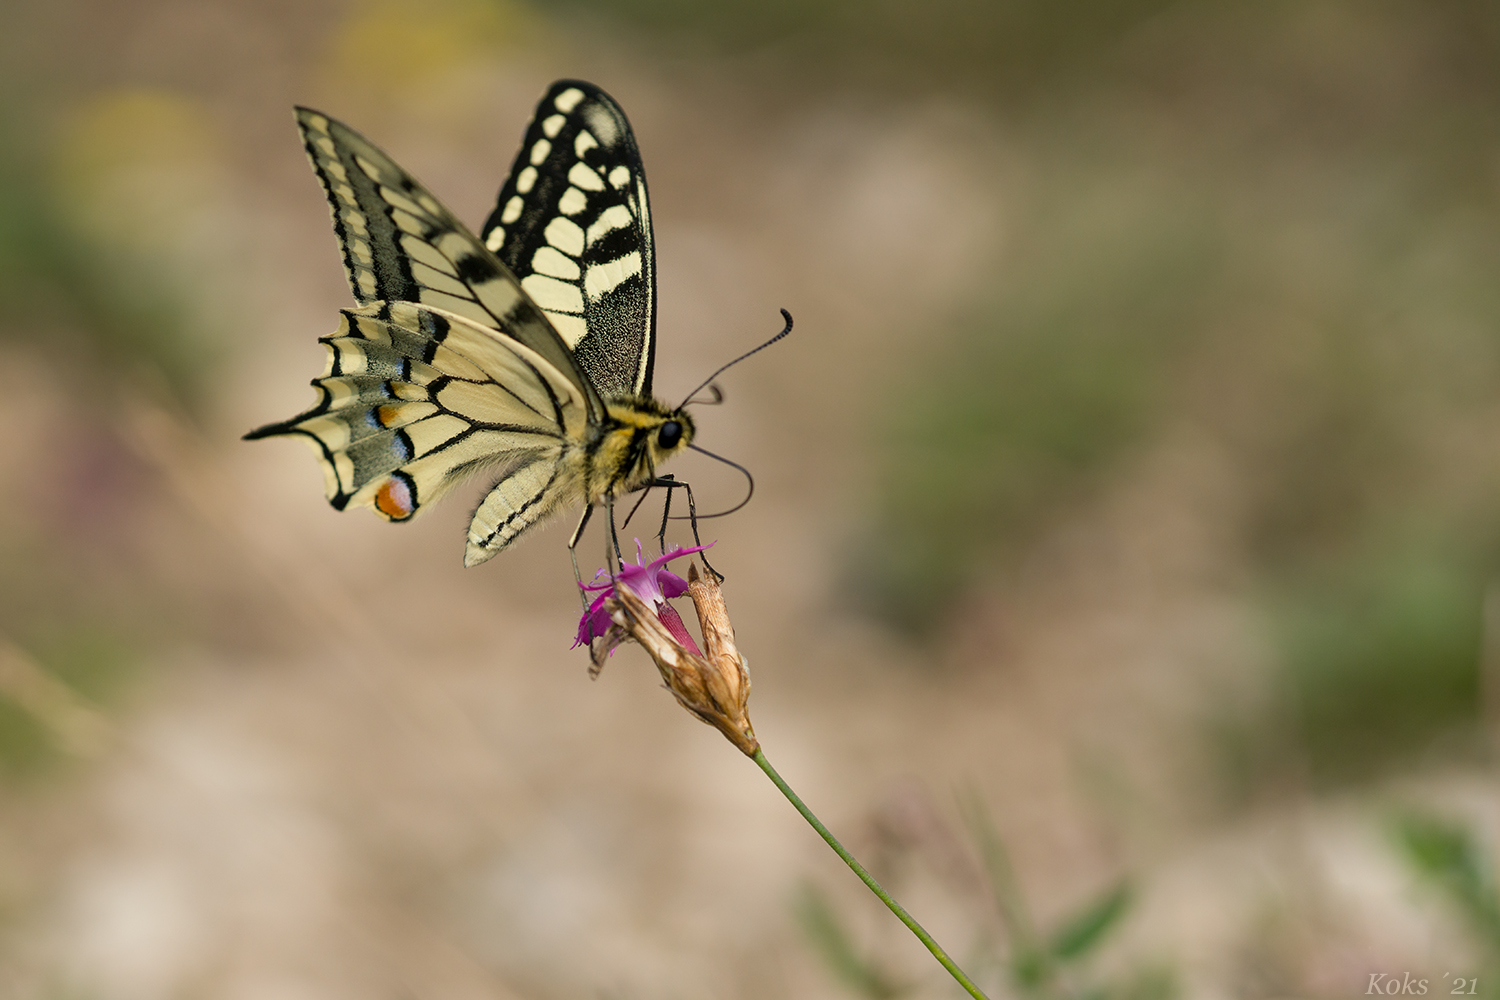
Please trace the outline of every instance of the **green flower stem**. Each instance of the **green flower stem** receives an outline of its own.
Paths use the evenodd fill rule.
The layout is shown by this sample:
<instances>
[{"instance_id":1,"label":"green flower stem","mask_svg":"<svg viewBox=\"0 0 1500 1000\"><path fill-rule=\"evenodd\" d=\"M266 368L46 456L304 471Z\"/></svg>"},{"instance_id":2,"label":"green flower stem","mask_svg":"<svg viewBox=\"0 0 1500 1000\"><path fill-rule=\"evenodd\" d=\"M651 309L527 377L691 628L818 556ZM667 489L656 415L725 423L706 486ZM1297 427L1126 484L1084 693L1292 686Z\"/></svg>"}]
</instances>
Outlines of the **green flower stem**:
<instances>
[{"instance_id":1,"label":"green flower stem","mask_svg":"<svg viewBox=\"0 0 1500 1000\"><path fill-rule=\"evenodd\" d=\"M899 903L893 899L817 818L767 760L762 749L757 748L753 756L754 760L775 784L803 817L867 886L914 934L963 988L977 1000L988 1000L985 994L969 979L925 929L918 924Z\"/></svg>"}]
</instances>

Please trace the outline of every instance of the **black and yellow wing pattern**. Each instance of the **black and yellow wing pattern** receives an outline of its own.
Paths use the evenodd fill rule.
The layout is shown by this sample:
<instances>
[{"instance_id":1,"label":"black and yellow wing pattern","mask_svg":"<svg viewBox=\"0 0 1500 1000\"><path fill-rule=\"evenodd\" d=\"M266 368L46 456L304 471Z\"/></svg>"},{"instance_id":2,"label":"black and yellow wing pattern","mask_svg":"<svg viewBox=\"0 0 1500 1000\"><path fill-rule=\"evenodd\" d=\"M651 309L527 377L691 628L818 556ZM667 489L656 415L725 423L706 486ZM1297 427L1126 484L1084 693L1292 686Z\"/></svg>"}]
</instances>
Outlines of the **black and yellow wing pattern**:
<instances>
[{"instance_id":1,"label":"black and yellow wing pattern","mask_svg":"<svg viewBox=\"0 0 1500 1000\"><path fill-rule=\"evenodd\" d=\"M381 302L345 312L338 332L321 340L329 352L325 373L313 383L321 397L312 409L289 421L252 431L250 438L287 434L302 436L317 450L325 477L325 493L335 508L369 506L388 520L405 521L472 473L488 470L500 478L470 525L468 564L486 560L524 530L562 504L578 498L563 458L572 442L583 439L589 421L586 400L578 386L527 346L456 314L409 302Z\"/></svg>"},{"instance_id":2,"label":"black and yellow wing pattern","mask_svg":"<svg viewBox=\"0 0 1500 1000\"><path fill-rule=\"evenodd\" d=\"M594 85L573 79L555 82L539 104L508 177L481 232L483 243L520 278L523 287L544 311L589 379L605 396L650 395L655 343L655 261L649 202L641 158L629 122L615 101Z\"/></svg>"},{"instance_id":3,"label":"black and yellow wing pattern","mask_svg":"<svg viewBox=\"0 0 1500 1000\"><path fill-rule=\"evenodd\" d=\"M345 310L339 330L322 340L329 353L326 371L313 383L320 397L307 413L254 430L246 437L298 436L316 448L324 473L327 497L336 508L367 506L391 521L407 521L470 474L486 471L499 478L470 523L465 563L482 563L559 506L595 502L649 479L655 461L686 446L692 422L649 398L654 342L654 257L644 176L630 126L615 102L592 85L562 80L543 99L481 241L389 157L355 131L320 112L298 107L297 119L309 157L327 194L349 284L361 308ZM650 434L668 421L677 427L654 444Z\"/></svg>"}]
</instances>

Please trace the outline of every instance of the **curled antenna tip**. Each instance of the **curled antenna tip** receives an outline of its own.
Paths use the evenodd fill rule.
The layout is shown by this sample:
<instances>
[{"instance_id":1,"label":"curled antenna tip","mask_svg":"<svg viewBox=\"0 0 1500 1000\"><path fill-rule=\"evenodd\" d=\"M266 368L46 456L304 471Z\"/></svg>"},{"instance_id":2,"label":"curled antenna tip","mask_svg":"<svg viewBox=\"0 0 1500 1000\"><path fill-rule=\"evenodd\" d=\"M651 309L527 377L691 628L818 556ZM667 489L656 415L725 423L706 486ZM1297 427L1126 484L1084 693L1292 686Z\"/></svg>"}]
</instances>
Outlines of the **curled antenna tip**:
<instances>
[{"instance_id":1,"label":"curled antenna tip","mask_svg":"<svg viewBox=\"0 0 1500 1000\"><path fill-rule=\"evenodd\" d=\"M678 409L689 404L700 390L708 386L722 373L733 366L775 343L789 334L793 327L793 320L791 314L783 307L780 312L785 321L785 325L782 330L770 339L742 355L723 365L686 396Z\"/></svg>"}]
</instances>

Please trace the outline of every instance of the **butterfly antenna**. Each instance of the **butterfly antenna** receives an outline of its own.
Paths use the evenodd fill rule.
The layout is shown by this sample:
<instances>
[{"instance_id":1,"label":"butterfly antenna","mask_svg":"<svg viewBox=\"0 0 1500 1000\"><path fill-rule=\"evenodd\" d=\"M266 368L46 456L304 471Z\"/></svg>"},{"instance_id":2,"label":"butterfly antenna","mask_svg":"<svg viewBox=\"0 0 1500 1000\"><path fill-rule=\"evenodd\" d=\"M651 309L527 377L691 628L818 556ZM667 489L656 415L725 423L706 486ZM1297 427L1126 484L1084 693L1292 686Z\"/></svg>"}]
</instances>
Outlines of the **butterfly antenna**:
<instances>
[{"instance_id":1,"label":"butterfly antenna","mask_svg":"<svg viewBox=\"0 0 1500 1000\"><path fill-rule=\"evenodd\" d=\"M684 402L680 405L679 409L687 405L698 392L707 387L722 373L733 366L775 343L789 334L793 327L793 319L789 312L783 308L779 311L785 320L785 326L783 330L767 341L722 366L685 397Z\"/></svg>"},{"instance_id":2,"label":"butterfly antenna","mask_svg":"<svg viewBox=\"0 0 1500 1000\"><path fill-rule=\"evenodd\" d=\"M705 449L695 444L688 444L689 448L736 469L742 473L747 480L748 488L746 497L734 507L716 513L703 515L692 514L688 516L675 516L670 519L678 520L691 518L695 520L722 517L738 511L748 504L755 491L755 485L753 477L747 468L739 464Z\"/></svg>"},{"instance_id":3,"label":"butterfly antenna","mask_svg":"<svg viewBox=\"0 0 1500 1000\"><path fill-rule=\"evenodd\" d=\"M707 385L712 397L704 398L691 397L681 405L683 407L690 405L718 405L722 403L724 399L724 394L720 387L715 383Z\"/></svg>"}]
</instances>

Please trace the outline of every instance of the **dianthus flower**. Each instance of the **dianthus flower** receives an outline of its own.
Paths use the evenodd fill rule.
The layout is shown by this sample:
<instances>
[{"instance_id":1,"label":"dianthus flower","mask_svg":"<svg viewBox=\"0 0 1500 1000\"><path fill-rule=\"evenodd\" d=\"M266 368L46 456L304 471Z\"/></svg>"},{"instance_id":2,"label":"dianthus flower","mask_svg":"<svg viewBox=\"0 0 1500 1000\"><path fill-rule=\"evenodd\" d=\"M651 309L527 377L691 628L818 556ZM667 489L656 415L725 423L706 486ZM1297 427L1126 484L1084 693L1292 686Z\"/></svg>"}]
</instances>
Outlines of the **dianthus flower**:
<instances>
[{"instance_id":1,"label":"dianthus flower","mask_svg":"<svg viewBox=\"0 0 1500 1000\"><path fill-rule=\"evenodd\" d=\"M586 592L599 592L582 615L573 648L583 645L594 647L595 640L605 639L603 653L595 649L595 661L600 667L602 655L610 654L625 637L618 635L610 641L610 630L614 624L607 604L616 594L617 587L628 588L659 617L665 627L680 643L697 655L702 655L675 608L667 601L688 592L688 585L681 577L666 568L667 562L702 551L711 546L675 548L648 563L644 561L640 539L636 539L637 563L622 562L618 574L610 580L606 569L600 569L595 576L596 583L581 585ZM591 672L598 673L598 666Z\"/></svg>"},{"instance_id":2,"label":"dianthus flower","mask_svg":"<svg viewBox=\"0 0 1500 1000\"><path fill-rule=\"evenodd\" d=\"M664 567L670 560L700 552L708 546L676 549L646 564L638 543L637 563L624 563L613 580L585 586L585 590L600 592L584 613L574 645L590 644L593 664L590 673L596 675L613 648L631 638L647 650L667 686L681 704L702 721L719 729L740 751L753 758L759 749L748 715L750 679L743 655L739 654L717 577L700 577L695 566L690 566L687 582ZM701 650L668 600L687 593L693 601L707 652Z\"/></svg>"}]
</instances>

